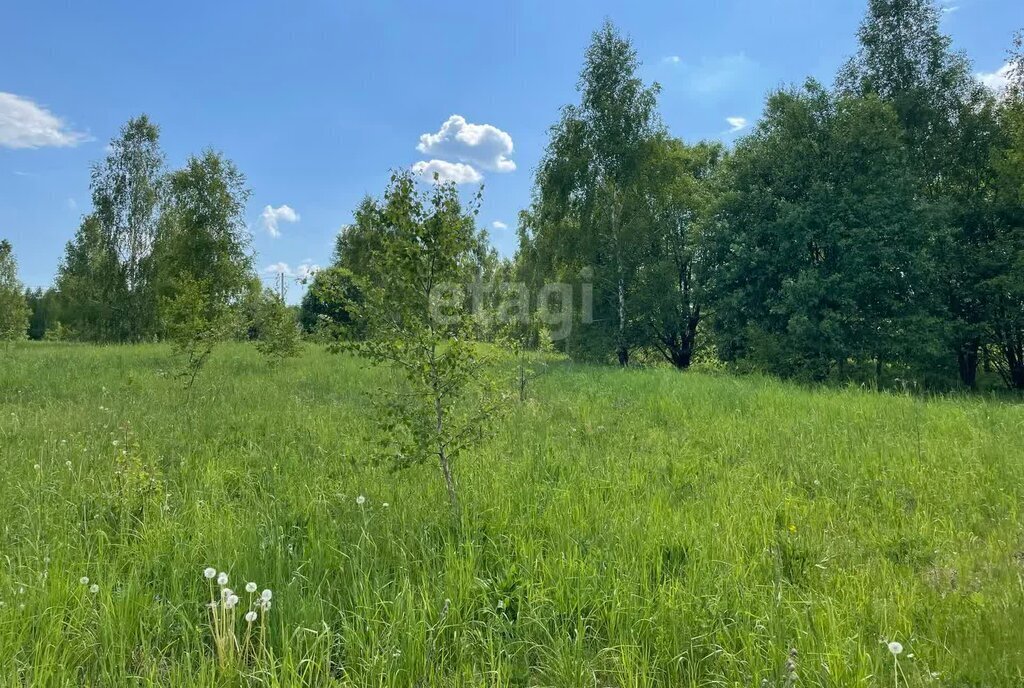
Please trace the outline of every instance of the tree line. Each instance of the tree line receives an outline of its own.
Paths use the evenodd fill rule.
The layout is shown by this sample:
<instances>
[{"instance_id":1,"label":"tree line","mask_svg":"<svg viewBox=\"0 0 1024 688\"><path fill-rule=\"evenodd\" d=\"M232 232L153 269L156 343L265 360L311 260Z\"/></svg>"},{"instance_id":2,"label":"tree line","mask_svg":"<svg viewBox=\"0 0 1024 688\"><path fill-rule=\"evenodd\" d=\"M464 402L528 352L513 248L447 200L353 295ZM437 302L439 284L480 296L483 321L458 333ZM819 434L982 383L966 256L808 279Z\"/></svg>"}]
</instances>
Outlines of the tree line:
<instances>
[{"instance_id":1,"label":"tree line","mask_svg":"<svg viewBox=\"0 0 1024 688\"><path fill-rule=\"evenodd\" d=\"M579 101L563 107L535 176L531 205L519 214L519 247L513 258L499 259L476 224L448 248L465 284L485 287L466 332L474 338L537 347L545 343L543 284L564 283L593 298L591 307L573 311L574 324L554 345L572 358L620 363L661 360L685 370L697 359L809 380L910 381L931 388L976 387L980 369L991 371L1010 388L1024 391L1024 56L1019 35L1010 49L1009 85L999 92L986 88L940 28L941 10L932 0L870 0L858 33L859 47L828 86L813 80L768 94L762 119L730 149L717 142L686 143L670 134L658 115L659 85L642 82L635 48L609 21L593 35L578 82ZM258 292L241 217L247 195L241 173L218 153L206 151L175 172L164 173L156 129L145 117L128 123L105 160L93 169L93 209L67 248L54 289L30 294L30 330L43 337L55 323L78 338L105 341L139 341L167 336L184 299L244 310ZM415 205L408 175L399 174L382 199L366 198L338 239L333 264L314 277L299 313L306 333L336 341L373 341L381 289L400 286L382 272ZM530 317L510 324L487 314L508 307L507 284L528 285ZM472 222L461 205L426 222ZM218 319L198 306L200 319ZM404 251L427 250L406 241Z\"/></svg>"},{"instance_id":2,"label":"tree line","mask_svg":"<svg viewBox=\"0 0 1024 688\"><path fill-rule=\"evenodd\" d=\"M217 341L235 336L256 338L261 330L275 332L284 318L295 320L272 291L263 289L254 270L244 212L250 192L239 169L221 153L210 148L188 158L181 169L168 170L159 143L159 128L145 115L129 120L108 146L105 158L91 168L92 211L85 215L72 240L67 243L53 287L20 293L9 241L0 250L7 299L20 304L4 317L17 325L7 328L8 336L110 343L171 340L192 362L206 358L202 352Z\"/></svg>"}]
</instances>

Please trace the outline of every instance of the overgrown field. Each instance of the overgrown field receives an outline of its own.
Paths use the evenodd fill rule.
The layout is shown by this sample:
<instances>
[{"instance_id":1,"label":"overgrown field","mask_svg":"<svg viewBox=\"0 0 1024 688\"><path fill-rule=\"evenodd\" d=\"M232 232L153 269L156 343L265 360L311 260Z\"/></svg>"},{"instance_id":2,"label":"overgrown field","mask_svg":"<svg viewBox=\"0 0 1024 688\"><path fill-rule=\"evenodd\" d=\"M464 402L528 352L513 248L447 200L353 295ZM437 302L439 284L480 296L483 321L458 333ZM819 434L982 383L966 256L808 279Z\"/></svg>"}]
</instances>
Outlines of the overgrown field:
<instances>
[{"instance_id":1,"label":"overgrown field","mask_svg":"<svg viewBox=\"0 0 1024 688\"><path fill-rule=\"evenodd\" d=\"M168 348L26 344L0 351L0 677L3 685L48 686L188 685L485 686L1020 686L1024 677L1024 406L973 398L931 400L850 390L809 390L762 378L552 365L479 448L455 466L468 521L455 529L435 465L395 473L367 462L374 425L365 395L385 379L358 361L313 349L273 370L243 345L219 349L189 402L168 371ZM240 600L234 627L241 647L223 667L214 656L206 566L226 572ZM247 580L273 591L273 606L246 637ZM785 676L790 650L795 648L796 678ZM902 643L902 655L890 654L888 641Z\"/></svg>"}]
</instances>

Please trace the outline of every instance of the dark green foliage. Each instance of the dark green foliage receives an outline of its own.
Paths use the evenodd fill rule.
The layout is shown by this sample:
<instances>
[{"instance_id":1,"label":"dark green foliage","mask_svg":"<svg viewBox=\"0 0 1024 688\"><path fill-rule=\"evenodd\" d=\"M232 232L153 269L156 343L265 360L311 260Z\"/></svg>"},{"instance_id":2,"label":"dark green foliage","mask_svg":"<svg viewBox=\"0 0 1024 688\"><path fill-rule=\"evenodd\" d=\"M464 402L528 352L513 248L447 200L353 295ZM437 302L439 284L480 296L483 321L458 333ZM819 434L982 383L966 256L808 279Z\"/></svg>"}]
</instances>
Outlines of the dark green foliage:
<instances>
[{"instance_id":1,"label":"dark green foliage","mask_svg":"<svg viewBox=\"0 0 1024 688\"><path fill-rule=\"evenodd\" d=\"M88 341L117 341L123 332L122 313L118 308L124 289L115 248L109 237L103 232L100 222L95 215L86 215L73 239L67 244L64 257L58 272L56 287L61 303L62 321L70 330L73 337Z\"/></svg>"},{"instance_id":2,"label":"dark green foliage","mask_svg":"<svg viewBox=\"0 0 1024 688\"><path fill-rule=\"evenodd\" d=\"M716 229L709 241L710 261L715 266L711 289L716 307L715 325L719 352L729 359L748 357L771 371L821 379L850 362L915 364L923 355L922 342L934 341L936 324L928 296L935 289L927 251L927 216L916 203L913 180L906 164L907 152L894 111L876 98L834 98L812 81L801 91L780 92L771 97L763 120L753 135L741 142L728 167L730 189L721 202Z\"/></svg>"},{"instance_id":3,"label":"dark green foliage","mask_svg":"<svg viewBox=\"0 0 1024 688\"><path fill-rule=\"evenodd\" d=\"M1024 34L1018 34L1015 41L1015 50L1011 57L1011 78L1007 93L998 108L999 136L991 152L991 218L990 231L980 253L986 267L986 279L982 286L986 311L986 342L991 348L996 369L1009 388L1024 392L1024 52L1021 47Z\"/></svg>"},{"instance_id":4,"label":"dark green foliage","mask_svg":"<svg viewBox=\"0 0 1024 688\"><path fill-rule=\"evenodd\" d=\"M990 96L974 78L969 60L951 49L951 39L940 30L941 9L931 0L869 0L867 14L859 32L860 50L843 70L838 81L841 92L851 96L877 96L892 107L897 116L908 151L907 164L929 219L929 247L939 275L937 295L947 327L945 335L949 359L958 361L961 383L970 388L975 385L979 349L986 327L985 267L976 254L989 224L984 177L995 126Z\"/></svg>"},{"instance_id":5,"label":"dark green foliage","mask_svg":"<svg viewBox=\"0 0 1024 688\"><path fill-rule=\"evenodd\" d=\"M702 246L714 200L718 193L715 182L715 173L725 153L721 144L705 143L688 146L678 139L659 137L652 142L653 151L646 169L649 190L649 221L654 229L652 253L639 275L639 308L647 322L646 342L660 353L666 361L680 369L688 368L696 351L698 330L705 306L702 279L712 266L701 264Z\"/></svg>"},{"instance_id":6,"label":"dark green foliage","mask_svg":"<svg viewBox=\"0 0 1024 688\"><path fill-rule=\"evenodd\" d=\"M357 318L357 314L363 302L363 292L355 275L348 268L333 266L317 272L301 302L300 321L303 329L307 334L331 341L335 341L343 337L360 338L365 335L366 325L365 320Z\"/></svg>"}]
</instances>

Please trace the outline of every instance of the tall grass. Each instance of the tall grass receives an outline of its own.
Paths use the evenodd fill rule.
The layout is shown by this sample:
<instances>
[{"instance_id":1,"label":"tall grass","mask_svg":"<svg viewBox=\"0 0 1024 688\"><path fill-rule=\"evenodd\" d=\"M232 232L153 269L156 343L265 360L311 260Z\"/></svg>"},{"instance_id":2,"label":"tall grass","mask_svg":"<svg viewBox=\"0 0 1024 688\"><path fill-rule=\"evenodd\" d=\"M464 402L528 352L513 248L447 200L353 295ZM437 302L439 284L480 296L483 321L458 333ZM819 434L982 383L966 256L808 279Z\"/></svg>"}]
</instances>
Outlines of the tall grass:
<instances>
[{"instance_id":1,"label":"tall grass","mask_svg":"<svg viewBox=\"0 0 1024 688\"><path fill-rule=\"evenodd\" d=\"M364 394L385 379L359 362L308 348L302 357L270 369L247 347L224 347L203 373L190 403L170 374L167 348L22 345L4 352L0 364L0 677L4 685L527 686L1020 686L1024 672L1024 407L975 399L926 399L856 391L808 390L766 379L555 365L456 471L468 525L455 530L434 465L393 473L368 461L375 426ZM236 591L248 580L274 592L263 650L219 663L211 621L207 566L227 572ZM903 645L896 673L889 641Z\"/></svg>"}]
</instances>

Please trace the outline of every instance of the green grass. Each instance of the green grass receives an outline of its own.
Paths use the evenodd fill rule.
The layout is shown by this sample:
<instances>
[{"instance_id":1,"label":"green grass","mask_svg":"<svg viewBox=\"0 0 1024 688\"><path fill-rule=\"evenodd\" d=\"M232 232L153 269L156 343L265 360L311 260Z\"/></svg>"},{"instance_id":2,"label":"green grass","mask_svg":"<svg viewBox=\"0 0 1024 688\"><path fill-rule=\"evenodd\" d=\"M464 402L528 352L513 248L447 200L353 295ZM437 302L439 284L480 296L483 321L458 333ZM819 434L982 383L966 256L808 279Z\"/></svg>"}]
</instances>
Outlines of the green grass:
<instances>
[{"instance_id":1,"label":"green grass","mask_svg":"<svg viewBox=\"0 0 1024 688\"><path fill-rule=\"evenodd\" d=\"M455 466L469 525L453 528L440 477L430 464L395 473L368 463L374 426L365 394L385 379L359 361L314 350L271 370L247 346L222 347L204 373L191 403L168 375L168 349L25 344L0 353L0 682L26 686L209 685L323 686L781 686L789 649L797 649L797 686L1020 686L1024 678L1024 406L972 398L930 399L846 390L809 390L767 379L557 365L530 386L530 400L513 408L484 443ZM237 591L250 579L275 592L261 658L219 668L209 629L207 565L228 572ZM904 645L895 678L890 639ZM78 580L84 575L100 587L94 595Z\"/></svg>"}]
</instances>

